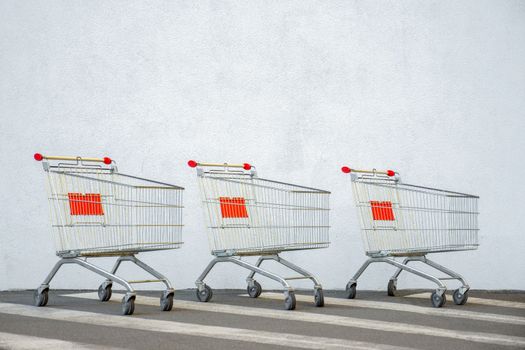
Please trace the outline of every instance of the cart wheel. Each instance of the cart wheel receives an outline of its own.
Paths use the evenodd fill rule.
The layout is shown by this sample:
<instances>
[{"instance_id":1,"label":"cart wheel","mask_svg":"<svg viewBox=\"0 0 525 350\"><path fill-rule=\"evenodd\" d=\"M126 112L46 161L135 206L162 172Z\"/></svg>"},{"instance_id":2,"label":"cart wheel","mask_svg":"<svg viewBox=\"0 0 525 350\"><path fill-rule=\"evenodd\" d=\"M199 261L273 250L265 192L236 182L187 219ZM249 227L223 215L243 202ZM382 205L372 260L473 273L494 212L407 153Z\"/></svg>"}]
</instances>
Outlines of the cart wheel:
<instances>
[{"instance_id":1,"label":"cart wheel","mask_svg":"<svg viewBox=\"0 0 525 350\"><path fill-rule=\"evenodd\" d=\"M458 289L454 291L453 296L454 303L457 305L463 305L467 302L468 298L468 291L462 294L459 289Z\"/></svg>"},{"instance_id":2,"label":"cart wheel","mask_svg":"<svg viewBox=\"0 0 525 350\"><path fill-rule=\"evenodd\" d=\"M196 290L196 294L199 301L203 302L207 302L212 299L213 293L211 287L207 286L209 285L204 285L204 289L200 291L199 290L199 289Z\"/></svg>"},{"instance_id":3,"label":"cart wheel","mask_svg":"<svg viewBox=\"0 0 525 350\"><path fill-rule=\"evenodd\" d=\"M314 299L316 308L317 307L323 307L324 305L324 299L323 290L320 288L319 288L315 290Z\"/></svg>"},{"instance_id":4,"label":"cart wheel","mask_svg":"<svg viewBox=\"0 0 525 350\"><path fill-rule=\"evenodd\" d=\"M396 291L397 289L396 285L396 281L394 280L389 280L387 288L387 292L388 296L395 296Z\"/></svg>"},{"instance_id":5,"label":"cart wheel","mask_svg":"<svg viewBox=\"0 0 525 350\"><path fill-rule=\"evenodd\" d=\"M174 293L166 291L162 293L160 300L160 307L162 311L171 311L173 306Z\"/></svg>"},{"instance_id":6,"label":"cart wheel","mask_svg":"<svg viewBox=\"0 0 525 350\"><path fill-rule=\"evenodd\" d=\"M46 305L48 301L48 289L45 289L40 292L39 291L38 289L37 289L34 294L34 301L36 306L41 307Z\"/></svg>"},{"instance_id":7,"label":"cart wheel","mask_svg":"<svg viewBox=\"0 0 525 350\"><path fill-rule=\"evenodd\" d=\"M347 298L350 299L354 299L356 296L356 282L349 282L346 286Z\"/></svg>"},{"instance_id":8,"label":"cart wheel","mask_svg":"<svg viewBox=\"0 0 525 350\"><path fill-rule=\"evenodd\" d=\"M125 315L132 315L134 312L134 308L135 308L134 304L135 298L134 296L127 298L125 295L122 300L122 314Z\"/></svg>"},{"instance_id":9,"label":"cart wheel","mask_svg":"<svg viewBox=\"0 0 525 350\"><path fill-rule=\"evenodd\" d=\"M286 293L285 291L285 296L284 305L286 310L294 310L296 306L296 302L295 293L292 291L287 291Z\"/></svg>"},{"instance_id":10,"label":"cart wheel","mask_svg":"<svg viewBox=\"0 0 525 350\"><path fill-rule=\"evenodd\" d=\"M444 294L441 296L434 291L433 291L431 295L431 302L433 307L439 308L441 307L445 304L446 300L446 295Z\"/></svg>"},{"instance_id":11,"label":"cart wheel","mask_svg":"<svg viewBox=\"0 0 525 350\"><path fill-rule=\"evenodd\" d=\"M259 297L262 292L262 288L260 284L256 281L254 279L253 284L254 285L250 287L248 284L247 289L248 294L251 298L255 298Z\"/></svg>"},{"instance_id":12,"label":"cart wheel","mask_svg":"<svg viewBox=\"0 0 525 350\"><path fill-rule=\"evenodd\" d=\"M101 302L105 302L109 301L112 295L112 284L108 284L104 283L100 285L98 289L98 295L99 299Z\"/></svg>"}]
</instances>

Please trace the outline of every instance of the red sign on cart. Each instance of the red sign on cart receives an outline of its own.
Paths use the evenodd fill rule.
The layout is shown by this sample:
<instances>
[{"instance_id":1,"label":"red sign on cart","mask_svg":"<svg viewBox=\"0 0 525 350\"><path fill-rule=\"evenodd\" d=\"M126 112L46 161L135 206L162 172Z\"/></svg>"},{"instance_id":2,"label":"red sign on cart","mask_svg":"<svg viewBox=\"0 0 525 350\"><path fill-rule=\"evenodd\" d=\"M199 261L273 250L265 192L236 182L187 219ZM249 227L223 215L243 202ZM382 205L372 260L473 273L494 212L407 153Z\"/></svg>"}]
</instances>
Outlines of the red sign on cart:
<instances>
[{"instance_id":1,"label":"red sign on cart","mask_svg":"<svg viewBox=\"0 0 525 350\"><path fill-rule=\"evenodd\" d=\"M101 195L99 194L85 193L87 194L77 193L68 193L70 212L71 215L90 215L97 216L104 215L101 199Z\"/></svg>"},{"instance_id":2,"label":"red sign on cart","mask_svg":"<svg viewBox=\"0 0 525 350\"><path fill-rule=\"evenodd\" d=\"M248 218L248 214L245 202L245 198L241 197L219 197L220 203L221 213L223 218Z\"/></svg>"},{"instance_id":3,"label":"red sign on cart","mask_svg":"<svg viewBox=\"0 0 525 350\"><path fill-rule=\"evenodd\" d=\"M388 201L370 201L371 208L372 212L373 220L390 221L395 221L394 214L392 207L392 202Z\"/></svg>"}]
</instances>

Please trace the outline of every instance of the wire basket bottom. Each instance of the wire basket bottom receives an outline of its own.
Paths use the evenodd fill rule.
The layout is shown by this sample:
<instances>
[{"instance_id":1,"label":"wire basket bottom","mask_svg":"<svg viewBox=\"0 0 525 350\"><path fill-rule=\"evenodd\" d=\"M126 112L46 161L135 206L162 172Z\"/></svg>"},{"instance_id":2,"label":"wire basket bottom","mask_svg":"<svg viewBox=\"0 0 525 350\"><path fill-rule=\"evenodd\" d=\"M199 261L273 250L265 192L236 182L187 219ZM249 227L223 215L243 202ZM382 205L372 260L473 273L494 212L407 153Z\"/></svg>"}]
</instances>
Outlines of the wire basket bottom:
<instances>
[{"instance_id":1,"label":"wire basket bottom","mask_svg":"<svg viewBox=\"0 0 525 350\"><path fill-rule=\"evenodd\" d=\"M376 251L366 251L366 255L372 257L398 256L423 255L430 253L450 252L455 251L461 251L474 250L478 249L479 244L472 244L470 245L449 245L434 247L422 247L411 249L396 249Z\"/></svg>"},{"instance_id":2,"label":"wire basket bottom","mask_svg":"<svg viewBox=\"0 0 525 350\"><path fill-rule=\"evenodd\" d=\"M316 249L329 248L329 242L322 242L320 243L301 243L284 245L259 247L240 248L236 248L220 250L213 250L212 254L216 256L237 256L260 255L266 255L277 254L284 251L305 250Z\"/></svg>"},{"instance_id":3,"label":"wire basket bottom","mask_svg":"<svg viewBox=\"0 0 525 350\"><path fill-rule=\"evenodd\" d=\"M171 242L167 243L141 243L102 247L93 247L81 249L76 249L60 251L55 252L57 255L62 257L81 256L111 256L131 254L142 252L164 250L177 249L182 246L183 242Z\"/></svg>"}]
</instances>

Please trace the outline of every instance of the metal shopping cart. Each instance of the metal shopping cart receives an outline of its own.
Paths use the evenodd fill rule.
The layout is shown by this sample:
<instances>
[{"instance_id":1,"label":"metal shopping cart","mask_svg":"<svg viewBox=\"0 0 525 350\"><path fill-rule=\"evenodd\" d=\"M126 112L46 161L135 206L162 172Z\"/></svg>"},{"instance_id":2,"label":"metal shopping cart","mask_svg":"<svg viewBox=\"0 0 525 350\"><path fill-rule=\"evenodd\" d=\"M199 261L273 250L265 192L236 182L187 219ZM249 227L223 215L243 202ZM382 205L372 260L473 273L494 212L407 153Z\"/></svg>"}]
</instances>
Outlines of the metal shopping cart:
<instances>
[{"instance_id":1,"label":"metal shopping cart","mask_svg":"<svg viewBox=\"0 0 525 350\"><path fill-rule=\"evenodd\" d=\"M161 294L160 303L162 311L172 310L174 290L169 280L160 273L136 257L139 252L162 250L179 248L182 244L181 236L182 226L182 202L183 188L176 186L119 173L114 161L109 158L95 158L44 156L38 153L33 157L38 161L43 161L43 167L47 176L47 185L56 254L61 258L35 293L34 297L36 306L45 306L48 301L49 283L63 264L77 264L106 278L98 290L99 299L104 302L111 298L113 281L121 285L128 291L122 299L122 313L129 316L133 313L136 294L131 284L136 283L163 282L167 289ZM127 281L115 274L123 261L132 262L156 278L148 280ZM111 271L107 271L87 261L88 257L118 257Z\"/></svg>"},{"instance_id":2,"label":"metal shopping cart","mask_svg":"<svg viewBox=\"0 0 525 350\"><path fill-rule=\"evenodd\" d=\"M208 236L211 253L215 257L196 281L198 299L204 303L212 299L212 289L202 281L218 262L231 262L252 271L246 279L249 297L256 298L262 293L262 287L254 278L256 273L281 283L285 289L285 309L294 310L296 302L294 290L287 281L298 279L310 279L314 284L314 298L316 306L324 306L323 288L317 278L305 270L280 257L279 253L286 251L325 248L329 245L329 192L312 188L258 178L255 169L249 164L236 165L230 164L198 163L190 160L187 165L197 168L197 172L203 206L208 220ZM261 268L262 261L274 260L301 275L285 278ZM259 256L255 265L242 260L243 256Z\"/></svg>"},{"instance_id":3,"label":"metal shopping cart","mask_svg":"<svg viewBox=\"0 0 525 350\"><path fill-rule=\"evenodd\" d=\"M441 307L446 301L445 292L447 287L442 280L457 280L462 284L453 294L454 303L461 306L467 302L469 286L459 274L425 257L429 253L460 251L478 249L478 196L402 183L398 174L391 170L385 171L373 171L351 169L345 166L341 171L351 174L354 198L360 219L362 235L368 260L363 264L346 286L347 296L351 299L355 298L357 280L370 264L376 262L385 262L398 268L388 283L388 296L394 296L397 288L397 279L403 270L434 282L439 286L431 295L431 302L434 307ZM407 265L411 261L421 262L448 275L448 277L439 278ZM406 257L401 264L395 257Z\"/></svg>"}]
</instances>

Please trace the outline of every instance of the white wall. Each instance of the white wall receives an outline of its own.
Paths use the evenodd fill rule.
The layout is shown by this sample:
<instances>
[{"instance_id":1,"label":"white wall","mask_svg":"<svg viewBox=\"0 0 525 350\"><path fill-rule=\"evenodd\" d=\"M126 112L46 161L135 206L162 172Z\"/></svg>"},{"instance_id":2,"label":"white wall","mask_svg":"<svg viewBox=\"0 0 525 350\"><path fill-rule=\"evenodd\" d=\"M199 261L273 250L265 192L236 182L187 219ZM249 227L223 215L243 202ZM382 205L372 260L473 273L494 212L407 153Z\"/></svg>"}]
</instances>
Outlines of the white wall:
<instances>
[{"instance_id":1,"label":"white wall","mask_svg":"<svg viewBox=\"0 0 525 350\"><path fill-rule=\"evenodd\" d=\"M186 160L252 162L264 177L332 190L331 235L332 245L329 249L285 254L319 275L326 288L342 288L364 258L349 181L339 170L341 165L398 169L406 181L481 195L481 245L479 251L437 255L434 259L462 271L474 288L499 289L525 289L524 189L525 111L525 3L521 1L406 1L398 2L302 1L218 2L166 1L162 2L84 1L4 1L0 2L0 144L2 156L0 218L0 289L37 287L56 261L50 231L42 165L32 160L33 153L114 157L122 171L186 186L185 243L183 249L142 256L169 276L177 288L189 288L210 258L197 192L195 171L185 166ZM56 288L96 288L101 278L68 266L52 285ZM244 287L245 270L223 265L209 280L215 288ZM361 288L384 289L392 268L376 266L360 281ZM431 286L406 276L399 286ZM262 279L264 287L279 287Z\"/></svg>"}]
</instances>

